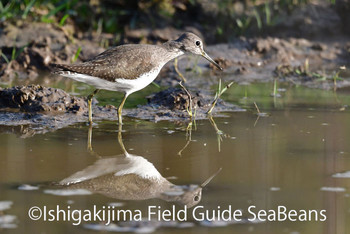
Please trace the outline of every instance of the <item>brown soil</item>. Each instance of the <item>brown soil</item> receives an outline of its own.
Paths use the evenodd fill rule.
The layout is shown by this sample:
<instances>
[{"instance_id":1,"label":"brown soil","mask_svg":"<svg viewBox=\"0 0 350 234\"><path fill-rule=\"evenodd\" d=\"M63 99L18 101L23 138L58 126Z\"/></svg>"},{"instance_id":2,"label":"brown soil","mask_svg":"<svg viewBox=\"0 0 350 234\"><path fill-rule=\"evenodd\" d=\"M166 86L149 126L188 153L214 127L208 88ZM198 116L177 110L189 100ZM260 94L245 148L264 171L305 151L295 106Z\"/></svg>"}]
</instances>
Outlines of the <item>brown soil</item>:
<instances>
[{"instance_id":1,"label":"brown soil","mask_svg":"<svg viewBox=\"0 0 350 234\"><path fill-rule=\"evenodd\" d=\"M0 125L6 126L8 132L16 132L23 137L27 136L31 136L38 133L44 133L68 126L77 123L87 123L88 106L85 99L69 95L69 94L62 90L38 85L30 85L28 86L20 86L4 89L0 89ZM123 115L153 121L167 120L172 121L177 120L182 121L186 121L190 119L189 115L186 110L189 105L189 96L181 89L170 88L148 97L149 104L133 109L123 109ZM213 97L201 91L196 91L191 97L194 103L193 108L196 108L195 120L207 118L206 112L211 104ZM93 104L93 120L117 120L117 110L113 105L103 106L94 105L98 102L94 99ZM244 111L234 105L219 100L213 112L214 115L218 116L220 112L239 111ZM22 125L20 128L16 127Z\"/></svg>"},{"instance_id":2,"label":"brown soil","mask_svg":"<svg viewBox=\"0 0 350 234\"><path fill-rule=\"evenodd\" d=\"M277 76L275 72L279 67L285 66L296 67L301 66L308 60L310 72L319 72L326 70L335 70L338 66L348 65L350 60L350 43L345 36L326 41L318 41L296 38L281 39L276 37L258 38L238 38L227 44L219 44L205 47L207 51L219 64L225 68L224 74L231 75L228 79L241 83L258 81L265 82L277 77L284 81L288 81L318 88L331 88L331 81L328 85L312 82L316 79L306 79L290 73ZM29 78L34 82L40 71L45 70L50 70L50 63L70 63L80 45L82 49L78 61L83 61L105 50L97 44L97 37L92 40L84 39L70 38L64 30L56 28L49 24L25 24L18 27L8 24L0 35L0 46L3 53L10 59L13 49L13 41L8 38L16 37L16 52L24 46L23 52L14 60L8 64L1 58L0 82L9 82L16 77L24 79ZM146 42L152 41L162 42L175 37L181 32L171 28L160 30L144 30L144 32L128 32L129 38L138 37L149 38ZM162 85L168 85L173 86L177 85L177 76L171 63L164 68L159 76L158 82ZM186 68L196 66L195 59L190 59L186 57L179 60L180 71L184 72ZM208 67L208 61L199 58L197 65L205 71L209 68L216 74L222 74L217 72L213 66ZM340 87L348 85L346 81L337 83ZM146 32L148 37L143 37Z\"/></svg>"}]
</instances>

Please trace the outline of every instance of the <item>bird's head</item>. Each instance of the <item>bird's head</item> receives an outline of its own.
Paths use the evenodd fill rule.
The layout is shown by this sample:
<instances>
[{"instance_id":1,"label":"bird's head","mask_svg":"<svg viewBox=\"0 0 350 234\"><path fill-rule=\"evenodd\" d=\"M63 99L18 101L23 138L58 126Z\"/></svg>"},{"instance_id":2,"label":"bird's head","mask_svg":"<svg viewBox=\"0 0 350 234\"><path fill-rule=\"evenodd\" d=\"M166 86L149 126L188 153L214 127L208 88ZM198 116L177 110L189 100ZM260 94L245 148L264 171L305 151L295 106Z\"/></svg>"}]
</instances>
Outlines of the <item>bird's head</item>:
<instances>
[{"instance_id":1,"label":"bird's head","mask_svg":"<svg viewBox=\"0 0 350 234\"><path fill-rule=\"evenodd\" d=\"M202 56L203 57L216 66L218 69L223 70L204 50L202 40L196 35L192 33L188 32L187 32L183 34L175 41L180 44L180 48L179 49L185 53L190 53Z\"/></svg>"}]
</instances>

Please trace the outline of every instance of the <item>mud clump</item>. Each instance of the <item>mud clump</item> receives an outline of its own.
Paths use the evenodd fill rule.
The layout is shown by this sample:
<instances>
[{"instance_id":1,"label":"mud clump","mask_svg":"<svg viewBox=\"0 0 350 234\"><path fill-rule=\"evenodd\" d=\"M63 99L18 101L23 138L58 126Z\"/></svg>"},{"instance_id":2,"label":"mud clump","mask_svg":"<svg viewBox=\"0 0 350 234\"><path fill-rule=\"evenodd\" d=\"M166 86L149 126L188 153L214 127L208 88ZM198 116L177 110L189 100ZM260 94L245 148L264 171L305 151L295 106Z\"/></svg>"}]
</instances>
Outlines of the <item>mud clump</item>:
<instances>
[{"instance_id":1,"label":"mud clump","mask_svg":"<svg viewBox=\"0 0 350 234\"><path fill-rule=\"evenodd\" d=\"M213 100L213 96L208 93L208 92L200 90L190 90L191 99L184 89L176 88L169 88L147 97L148 101L147 105L140 106L135 109L126 110L126 114L131 117L149 120L157 122L162 120L171 121L185 121L190 120L190 116L188 112L190 109L190 98L192 101L192 108L193 118L198 120L201 119L205 119L208 117L206 113L209 109ZM246 111L233 104L222 101L224 100L219 99L215 107L213 112L217 116L225 116L222 112L229 112Z\"/></svg>"},{"instance_id":2,"label":"mud clump","mask_svg":"<svg viewBox=\"0 0 350 234\"><path fill-rule=\"evenodd\" d=\"M170 88L168 89L149 96L147 97L148 101L148 103L155 105L166 107L169 109L174 110L185 110L189 108L190 108L190 98L186 92L182 89L178 88ZM191 94L191 98L193 107L191 108L198 108L202 107L207 106L207 102L206 104L202 93L198 92L198 91L193 94Z\"/></svg>"},{"instance_id":3,"label":"mud clump","mask_svg":"<svg viewBox=\"0 0 350 234\"><path fill-rule=\"evenodd\" d=\"M72 96L62 90L38 85L31 85L27 86L17 86L10 88L0 89L0 126L8 132L15 132L24 137L30 137L36 134L42 134L62 128L77 123L87 123L88 107L85 99L78 97ZM132 109L124 109L122 115L156 122L161 120L176 121L187 121L190 117L187 111L189 107L190 99L186 92L179 88L170 88L148 97L149 103L145 105ZM203 91L195 91L191 96L192 102L195 109L195 119L203 119L207 118L206 112L209 108L214 97ZM96 105L97 101L93 98L93 121L103 120L116 121L118 116L116 108L113 105L101 106ZM219 112L243 111L238 106L219 100L213 112L216 116L220 116Z\"/></svg>"},{"instance_id":4,"label":"mud clump","mask_svg":"<svg viewBox=\"0 0 350 234\"><path fill-rule=\"evenodd\" d=\"M215 58L214 60L221 68L225 69L232 66L233 64L233 62L229 60L222 57L217 57L219 58ZM216 66L211 63L209 63L209 66L212 70L217 71L219 70Z\"/></svg>"},{"instance_id":5,"label":"mud clump","mask_svg":"<svg viewBox=\"0 0 350 234\"><path fill-rule=\"evenodd\" d=\"M27 86L17 86L10 88L0 89L0 124L1 128L8 132L16 133L22 137L30 137L36 134L42 134L66 127L73 124L87 122L88 107L85 99L73 96L60 89L45 87L38 85L29 85ZM113 107L105 107L93 105L94 121L104 119L113 120L117 120L117 110ZM93 99L93 104L97 101Z\"/></svg>"},{"instance_id":6,"label":"mud clump","mask_svg":"<svg viewBox=\"0 0 350 234\"><path fill-rule=\"evenodd\" d=\"M43 87L39 85L31 85L27 86L18 86L10 88L4 89L0 89L0 108L20 108L18 110L32 113L37 112L59 112L64 113L68 112L78 114L82 114L87 110L87 106L86 101L81 98L71 96L62 90L48 87Z\"/></svg>"}]
</instances>

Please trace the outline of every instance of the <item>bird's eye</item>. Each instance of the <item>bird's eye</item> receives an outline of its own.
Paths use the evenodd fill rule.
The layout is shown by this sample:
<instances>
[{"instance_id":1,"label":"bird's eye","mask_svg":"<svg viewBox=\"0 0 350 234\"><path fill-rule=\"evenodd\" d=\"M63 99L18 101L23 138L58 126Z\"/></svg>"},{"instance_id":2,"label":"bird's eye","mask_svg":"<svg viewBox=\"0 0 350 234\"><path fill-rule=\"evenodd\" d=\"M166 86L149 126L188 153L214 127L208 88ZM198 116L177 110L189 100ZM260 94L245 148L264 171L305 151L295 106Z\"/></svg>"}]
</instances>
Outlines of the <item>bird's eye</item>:
<instances>
[{"instance_id":1,"label":"bird's eye","mask_svg":"<svg viewBox=\"0 0 350 234\"><path fill-rule=\"evenodd\" d=\"M194 201L199 201L199 199L200 199L198 195L197 194L194 198Z\"/></svg>"},{"instance_id":2,"label":"bird's eye","mask_svg":"<svg viewBox=\"0 0 350 234\"><path fill-rule=\"evenodd\" d=\"M201 42L200 41L196 41L196 46L200 46Z\"/></svg>"}]
</instances>

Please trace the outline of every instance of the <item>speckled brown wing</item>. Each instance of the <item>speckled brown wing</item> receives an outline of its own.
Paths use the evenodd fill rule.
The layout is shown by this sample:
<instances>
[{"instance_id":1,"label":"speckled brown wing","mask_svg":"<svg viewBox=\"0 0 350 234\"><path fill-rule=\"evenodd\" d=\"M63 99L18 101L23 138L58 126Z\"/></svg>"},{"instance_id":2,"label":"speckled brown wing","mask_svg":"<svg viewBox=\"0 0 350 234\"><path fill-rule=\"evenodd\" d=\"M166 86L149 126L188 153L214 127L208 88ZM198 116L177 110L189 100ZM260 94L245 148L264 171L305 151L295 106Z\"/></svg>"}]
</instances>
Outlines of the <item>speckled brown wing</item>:
<instances>
[{"instance_id":1,"label":"speckled brown wing","mask_svg":"<svg viewBox=\"0 0 350 234\"><path fill-rule=\"evenodd\" d=\"M154 60L153 56L155 52L160 49L158 46L150 45L123 45L105 51L89 61L83 63L70 65L60 64L54 66L60 70L55 73L70 72L74 72L88 75L104 79L110 81L114 81L118 78L131 79L136 79L141 75L152 70L153 68L158 66L157 61Z\"/></svg>"}]
</instances>

